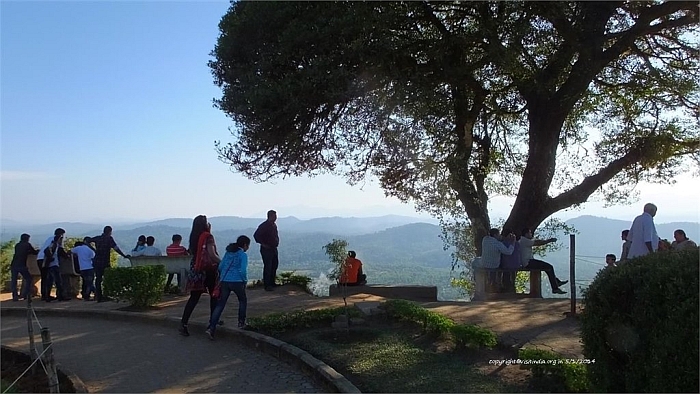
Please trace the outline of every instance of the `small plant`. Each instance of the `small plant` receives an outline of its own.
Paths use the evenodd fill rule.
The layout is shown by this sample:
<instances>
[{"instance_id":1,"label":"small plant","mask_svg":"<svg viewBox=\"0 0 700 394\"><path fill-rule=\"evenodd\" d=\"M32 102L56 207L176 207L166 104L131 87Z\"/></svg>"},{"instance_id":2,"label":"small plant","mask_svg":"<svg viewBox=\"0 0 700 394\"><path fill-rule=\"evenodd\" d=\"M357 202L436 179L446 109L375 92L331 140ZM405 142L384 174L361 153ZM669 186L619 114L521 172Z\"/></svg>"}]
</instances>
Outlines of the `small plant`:
<instances>
[{"instance_id":1,"label":"small plant","mask_svg":"<svg viewBox=\"0 0 700 394\"><path fill-rule=\"evenodd\" d=\"M104 294L117 300L126 300L136 307L145 307L154 305L161 300L162 293L166 280L166 273L164 265L157 265L153 266L123 267L117 267L111 268L105 271L104 284Z\"/></svg>"},{"instance_id":2,"label":"small plant","mask_svg":"<svg viewBox=\"0 0 700 394\"><path fill-rule=\"evenodd\" d=\"M312 293L308 286L311 283L312 279L307 276L299 275L294 275L295 271L289 272L283 272L278 275L277 280L279 282L283 285L287 284L291 284L296 285L301 287L308 293Z\"/></svg>"},{"instance_id":3,"label":"small plant","mask_svg":"<svg viewBox=\"0 0 700 394\"><path fill-rule=\"evenodd\" d=\"M539 391L560 392L588 392L590 386L588 377L587 364L582 363L582 361L565 358L558 354L550 351L530 348L520 349L518 356L523 362L522 366L532 371L534 383Z\"/></svg>"},{"instance_id":4,"label":"small plant","mask_svg":"<svg viewBox=\"0 0 700 394\"><path fill-rule=\"evenodd\" d=\"M311 310L302 310L290 312L275 313L260 317L249 318L248 323L249 327L255 330L266 332L281 332L293 329L302 328L307 328L322 324L330 324L337 315L343 313L343 307L329 308ZM347 311L350 317L359 317L363 314L355 308L353 308Z\"/></svg>"},{"instance_id":5,"label":"small plant","mask_svg":"<svg viewBox=\"0 0 700 394\"><path fill-rule=\"evenodd\" d=\"M493 331L473 325L456 324L452 319L440 314L426 309L413 302L402 300L389 300L384 304L388 315L398 320L414 322L422 325L424 332L430 332L438 334L450 334L455 342L459 346L482 347L493 348L497 343L497 338Z\"/></svg>"}]
</instances>

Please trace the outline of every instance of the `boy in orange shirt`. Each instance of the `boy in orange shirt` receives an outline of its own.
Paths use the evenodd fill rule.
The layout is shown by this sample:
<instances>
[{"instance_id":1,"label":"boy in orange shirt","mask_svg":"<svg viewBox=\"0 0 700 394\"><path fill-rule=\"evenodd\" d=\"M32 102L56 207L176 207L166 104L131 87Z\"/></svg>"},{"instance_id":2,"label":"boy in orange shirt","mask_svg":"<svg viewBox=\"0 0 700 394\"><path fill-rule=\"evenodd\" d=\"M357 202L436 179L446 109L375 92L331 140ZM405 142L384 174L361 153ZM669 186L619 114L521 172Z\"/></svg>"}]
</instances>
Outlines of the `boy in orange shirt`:
<instances>
[{"instance_id":1,"label":"boy in orange shirt","mask_svg":"<svg viewBox=\"0 0 700 394\"><path fill-rule=\"evenodd\" d=\"M366 275L362 271L362 262L356 258L356 254L355 251L349 251L346 260L343 272L340 277L339 283L348 286L355 286L364 285L367 283L366 279Z\"/></svg>"}]
</instances>

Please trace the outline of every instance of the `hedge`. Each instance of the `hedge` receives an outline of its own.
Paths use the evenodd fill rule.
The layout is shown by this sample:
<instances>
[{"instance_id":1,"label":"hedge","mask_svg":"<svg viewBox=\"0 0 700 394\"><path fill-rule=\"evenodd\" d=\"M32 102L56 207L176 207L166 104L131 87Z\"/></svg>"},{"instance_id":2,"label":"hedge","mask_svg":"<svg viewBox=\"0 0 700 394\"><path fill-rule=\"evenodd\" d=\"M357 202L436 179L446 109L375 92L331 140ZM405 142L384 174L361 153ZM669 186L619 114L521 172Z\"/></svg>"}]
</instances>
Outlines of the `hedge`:
<instances>
[{"instance_id":1,"label":"hedge","mask_svg":"<svg viewBox=\"0 0 700 394\"><path fill-rule=\"evenodd\" d=\"M588 366L589 376L594 392L699 392L699 290L699 253L696 249L682 252L671 251L656 253L630 260L618 267L601 271L584 294L585 309L581 317L581 334L584 354L587 359L595 359L595 363Z\"/></svg>"},{"instance_id":2,"label":"hedge","mask_svg":"<svg viewBox=\"0 0 700 394\"><path fill-rule=\"evenodd\" d=\"M125 300L130 302L132 306L141 307L145 307L154 305L161 300L166 280L166 273L164 265L156 265L154 266L120 267L109 268L105 271L104 280L104 292L106 296L114 298L118 300Z\"/></svg>"}]
</instances>

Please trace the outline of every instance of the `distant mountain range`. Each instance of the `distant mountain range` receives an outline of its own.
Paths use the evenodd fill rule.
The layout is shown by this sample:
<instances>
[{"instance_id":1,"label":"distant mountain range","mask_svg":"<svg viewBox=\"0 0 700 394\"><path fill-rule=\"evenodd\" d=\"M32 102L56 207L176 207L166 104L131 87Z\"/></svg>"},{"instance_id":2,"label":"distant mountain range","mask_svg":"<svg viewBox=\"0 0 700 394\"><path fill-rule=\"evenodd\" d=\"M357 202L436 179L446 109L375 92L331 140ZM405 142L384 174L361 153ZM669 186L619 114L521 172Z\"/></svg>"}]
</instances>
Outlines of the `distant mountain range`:
<instances>
[{"instance_id":1,"label":"distant mountain range","mask_svg":"<svg viewBox=\"0 0 700 394\"><path fill-rule=\"evenodd\" d=\"M350 250L355 250L370 272L374 269L384 273L383 281L392 283L392 275L404 282L423 284L425 280L434 280L439 277L441 289L449 289L450 250L444 250L440 227L433 223L422 222L417 218L402 216L383 216L364 218L331 217L302 220L292 217L279 218L277 222L280 233L280 270L298 269L314 277L329 270L330 265L322 247L337 237L348 241ZM630 226L631 222L591 216L583 216L565 221L579 232L576 236L577 280L590 281L603 267L605 254L613 253L619 256L621 248L620 232ZM151 222L114 226L113 236L125 253L132 249L139 235L153 235L156 239L156 245L163 250L170 243L172 235L177 233L183 235L183 244L187 247L192 218L173 218ZM44 225L22 227L16 223L3 223L1 237L3 241L17 239L23 231L32 235L32 243L39 244L54 232L55 227L65 228L69 237L78 237L100 235L103 226L89 223L53 223ZM220 249L243 233L251 238L256 227L262 222L263 218L221 217L211 217L212 229ZM558 276L568 279L569 265L569 238L567 234L558 234L559 242L563 248L543 258L553 264ZM689 222L657 224L657 230L661 238L672 240L673 231L680 228L685 230L689 238L700 241L700 224ZM253 247L249 254L252 266L261 263L257 248Z\"/></svg>"}]
</instances>

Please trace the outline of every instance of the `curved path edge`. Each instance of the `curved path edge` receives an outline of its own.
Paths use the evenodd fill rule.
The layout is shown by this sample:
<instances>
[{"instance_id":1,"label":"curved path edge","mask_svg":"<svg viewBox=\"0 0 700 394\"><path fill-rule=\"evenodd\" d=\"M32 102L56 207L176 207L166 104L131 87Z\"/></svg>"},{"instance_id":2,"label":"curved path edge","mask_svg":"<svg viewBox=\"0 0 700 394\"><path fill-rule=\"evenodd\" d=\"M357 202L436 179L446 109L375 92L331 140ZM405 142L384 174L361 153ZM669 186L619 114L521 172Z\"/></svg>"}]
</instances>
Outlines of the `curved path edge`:
<instances>
[{"instance_id":1,"label":"curved path edge","mask_svg":"<svg viewBox=\"0 0 700 394\"><path fill-rule=\"evenodd\" d=\"M71 383L76 393L89 393L87 387L81 379L75 374L61 365L60 363L56 363L56 367L57 371L65 376ZM0 345L5 351L21 354L31 359L29 352L14 348L3 345Z\"/></svg>"},{"instance_id":2,"label":"curved path edge","mask_svg":"<svg viewBox=\"0 0 700 394\"><path fill-rule=\"evenodd\" d=\"M258 333L244 330L219 327L217 331L217 337L232 339L247 346L271 355L300 370L325 387L331 392L348 393L361 393L361 391L346 378L336 370L307 352L297 347L277 339ZM178 318L150 315L146 313L109 310L75 310L67 309L63 310L35 308L36 312L59 317L99 318L122 321L126 318L149 324L154 324L175 328L180 321ZM15 316L26 316L27 311L26 307L3 307L0 311L0 315ZM205 324L191 321L188 326L203 330L207 329ZM75 376L87 393L86 387L80 379L73 374L68 374L66 370L61 369L68 376Z\"/></svg>"}]
</instances>

